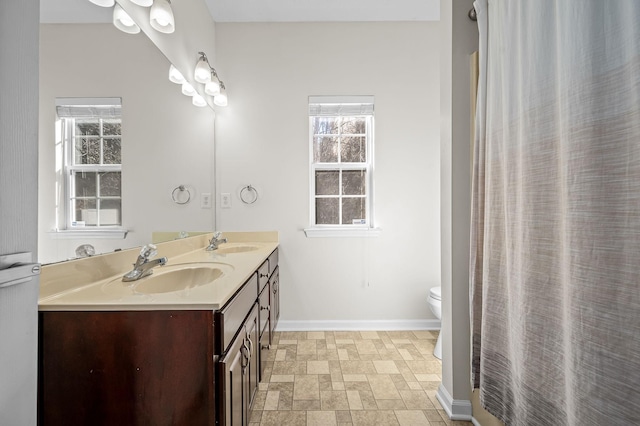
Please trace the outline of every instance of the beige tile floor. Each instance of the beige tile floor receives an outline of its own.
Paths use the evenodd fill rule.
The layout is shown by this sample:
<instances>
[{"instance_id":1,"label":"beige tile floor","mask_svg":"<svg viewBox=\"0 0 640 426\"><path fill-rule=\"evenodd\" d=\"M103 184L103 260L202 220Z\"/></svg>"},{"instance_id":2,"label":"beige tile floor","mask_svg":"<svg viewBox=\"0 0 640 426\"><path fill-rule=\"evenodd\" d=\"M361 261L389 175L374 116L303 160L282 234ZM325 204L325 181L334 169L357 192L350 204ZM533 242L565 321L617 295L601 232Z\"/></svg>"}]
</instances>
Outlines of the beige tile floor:
<instances>
[{"instance_id":1,"label":"beige tile floor","mask_svg":"<svg viewBox=\"0 0 640 426\"><path fill-rule=\"evenodd\" d=\"M327 331L323 332L276 332L250 416L250 426L271 425L275 426L294 425L322 426L339 425L391 425L470 426L469 422L451 421L434 396L441 381L441 362L432 355L438 332L426 331L363 331L357 332Z\"/></svg>"}]
</instances>

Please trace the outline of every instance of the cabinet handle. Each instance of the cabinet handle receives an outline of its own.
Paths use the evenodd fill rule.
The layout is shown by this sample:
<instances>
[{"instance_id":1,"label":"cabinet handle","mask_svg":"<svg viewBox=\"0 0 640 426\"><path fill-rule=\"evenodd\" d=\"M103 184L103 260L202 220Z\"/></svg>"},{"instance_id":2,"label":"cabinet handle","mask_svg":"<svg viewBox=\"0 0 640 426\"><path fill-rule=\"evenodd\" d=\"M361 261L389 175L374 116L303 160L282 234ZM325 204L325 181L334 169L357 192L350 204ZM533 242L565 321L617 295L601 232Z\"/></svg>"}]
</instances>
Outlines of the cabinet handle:
<instances>
[{"instance_id":1,"label":"cabinet handle","mask_svg":"<svg viewBox=\"0 0 640 426\"><path fill-rule=\"evenodd\" d=\"M263 310L269 311L270 310L270 306L261 306L260 309Z\"/></svg>"},{"instance_id":2,"label":"cabinet handle","mask_svg":"<svg viewBox=\"0 0 640 426\"><path fill-rule=\"evenodd\" d=\"M249 337L248 342L250 346L249 353L249 361L252 357L253 353L253 343L251 339Z\"/></svg>"},{"instance_id":3,"label":"cabinet handle","mask_svg":"<svg viewBox=\"0 0 640 426\"><path fill-rule=\"evenodd\" d=\"M249 359L247 357L246 353L248 350L248 349L243 341L243 344L241 348L241 352L242 356L241 364L243 375L245 370L245 369L248 364Z\"/></svg>"},{"instance_id":4,"label":"cabinet handle","mask_svg":"<svg viewBox=\"0 0 640 426\"><path fill-rule=\"evenodd\" d=\"M262 348L264 350L270 350L270 344L266 344L268 345L262 345L261 349Z\"/></svg>"},{"instance_id":5,"label":"cabinet handle","mask_svg":"<svg viewBox=\"0 0 640 426\"><path fill-rule=\"evenodd\" d=\"M259 276L261 278L267 278L269 277L268 273L266 274L264 274L260 273Z\"/></svg>"}]
</instances>

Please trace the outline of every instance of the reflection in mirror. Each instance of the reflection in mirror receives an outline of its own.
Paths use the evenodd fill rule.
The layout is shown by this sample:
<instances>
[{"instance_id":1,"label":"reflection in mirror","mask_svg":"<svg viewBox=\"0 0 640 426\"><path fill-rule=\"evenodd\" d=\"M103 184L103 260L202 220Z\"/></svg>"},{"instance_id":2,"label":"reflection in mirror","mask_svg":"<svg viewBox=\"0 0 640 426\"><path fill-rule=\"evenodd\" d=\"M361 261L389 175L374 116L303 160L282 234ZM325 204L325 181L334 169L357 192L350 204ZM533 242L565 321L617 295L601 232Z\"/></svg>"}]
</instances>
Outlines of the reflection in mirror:
<instances>
[{"instance_id":1,"label":"reflection in mirror","mask_svg":"<svg viewBox=\"0 0 640 426\"><path fill-rule=\"evenodd\" d=\"M118 229L122 224L121 169L121 150L122 146L121 127L121 98L98 99L84 98L56 98L57 120L60 124L61 142L57 147L56 158L61 159L61 164L55 167L61 170L58 187L62 188L56 201L59 206L57 229L63 231L76 230L80 231L89 229L98 231Z\"/></svg>"},{"instance_id":2,"label":"reflection in mirror","mask_svg":"<svg viewBox=\"0 0 640 426\"><path fill-rule=\"evenodd\" d=\"M50 263L77 257L75 248L90 243L98 254L151 243L154 231L207 231L214 229L214 209L201 207L200 199L203 193L213 194L213 146L214 114L211 109L193 107L190 98L183 96L168 79L169 62L143 34L132 35L123 33L110 24L42 24L40 30L39 211L39 262ZM72 128L89 134L79 135L72 150L67 151L68 157L78 161L65 163L63 153L65 112L55 100L62 98L86 99L121 98L121 125L119 136L116 125L107 118ZM177 204L171 199L172 190L182 184L191 192L191 201L185 204ZM120 142L120 156L114 146ZM121 172L120 183L115 177Z\"/></svg>"}]
</instances>

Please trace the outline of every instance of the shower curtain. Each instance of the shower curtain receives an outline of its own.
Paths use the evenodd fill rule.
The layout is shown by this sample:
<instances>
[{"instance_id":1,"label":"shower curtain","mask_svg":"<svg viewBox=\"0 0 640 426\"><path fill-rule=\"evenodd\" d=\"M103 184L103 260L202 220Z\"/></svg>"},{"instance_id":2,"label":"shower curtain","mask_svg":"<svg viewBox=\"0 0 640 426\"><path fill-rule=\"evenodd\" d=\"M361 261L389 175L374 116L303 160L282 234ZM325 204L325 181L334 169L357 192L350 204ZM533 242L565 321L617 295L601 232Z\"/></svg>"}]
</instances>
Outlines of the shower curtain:
<instances>
[{"instance_id":1,"label":"shower curtain","mask_svg":"<svg viewBox=\"0 0 640 426\"><path fill-rule=\"evenodd\" d=\"M475 1L480 33L480 80L474 156L471 251L472 381L485 408L509 425L640 425L640 1L634 0L488 0Z\"/></svg>"}]
</instances>

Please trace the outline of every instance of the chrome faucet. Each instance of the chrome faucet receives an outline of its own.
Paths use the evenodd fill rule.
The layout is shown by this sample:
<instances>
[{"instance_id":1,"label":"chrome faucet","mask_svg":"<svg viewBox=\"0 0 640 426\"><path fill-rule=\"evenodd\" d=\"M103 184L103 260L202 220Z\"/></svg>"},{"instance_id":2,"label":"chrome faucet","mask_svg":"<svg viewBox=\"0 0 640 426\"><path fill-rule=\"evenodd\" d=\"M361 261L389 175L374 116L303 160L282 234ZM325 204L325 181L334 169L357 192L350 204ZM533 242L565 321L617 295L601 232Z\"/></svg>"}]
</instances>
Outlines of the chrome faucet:
<instances>
[{"instance_id":1,"label":"chrome faucet","mask_svg":"<svg viewBox=\"0 0 640 426\"><path fill-rule=\"evenodd\" d=\"M133 269L124 275L122 279L123 282L128 282L135 281L150 275L153 273L152 267L161 266L166 264L168 259L164 257L153 260L149 260L157 255L157 247L151 243L147 245L143 246L137 259L135 264L133 265Z\"/></svg>"},{"instance_id":2,"label":"chrome faucet","mask_svg":"<svg viewBox=\"0 0 640 426\"><path fill-rule=\"evenodd\" d=\"M212 251L218 249L218 245L222 243L227 243L227 238L219 238L223 235L222 234L221 232L215 232L212 238L209 242L209 244L206 248L207 251Z\"/></svg>"}]
</instances>

